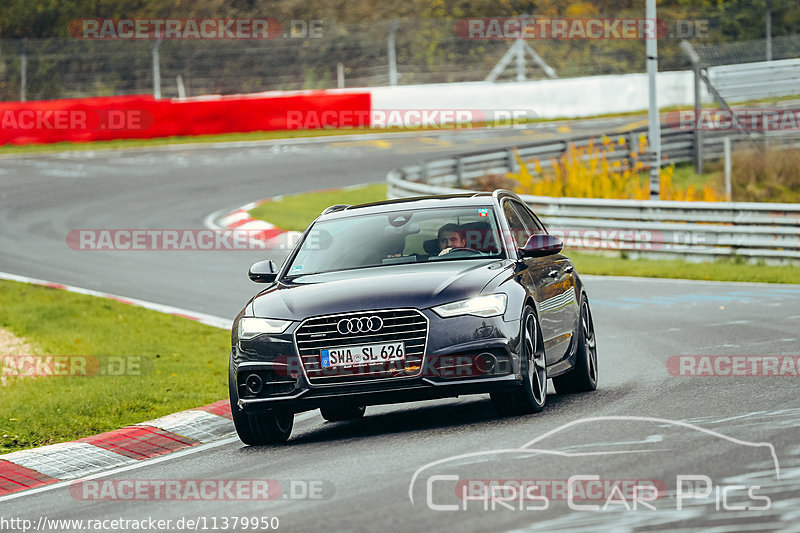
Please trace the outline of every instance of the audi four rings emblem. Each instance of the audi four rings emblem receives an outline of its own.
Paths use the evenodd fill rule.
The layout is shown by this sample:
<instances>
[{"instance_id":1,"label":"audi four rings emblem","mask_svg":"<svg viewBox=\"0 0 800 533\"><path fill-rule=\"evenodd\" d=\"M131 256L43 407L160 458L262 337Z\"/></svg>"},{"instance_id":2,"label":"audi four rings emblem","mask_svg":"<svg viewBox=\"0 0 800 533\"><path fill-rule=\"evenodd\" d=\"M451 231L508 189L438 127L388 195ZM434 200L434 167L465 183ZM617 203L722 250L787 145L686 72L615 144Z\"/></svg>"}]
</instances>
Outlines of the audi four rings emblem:
<instances>
[{"instance_id":1,"label":"audi four rings emblem","mask_svg":"<svg viewBox=\"0 0 800 533\"><path fill-rule=\"evenodd\" d=\"M377 316L371 316L369 317L364 317L344 319L340 320L337 324L337 329L339 333L344 334L376 332L383 328L383 320Z\"/></svg>"}]
</instances>

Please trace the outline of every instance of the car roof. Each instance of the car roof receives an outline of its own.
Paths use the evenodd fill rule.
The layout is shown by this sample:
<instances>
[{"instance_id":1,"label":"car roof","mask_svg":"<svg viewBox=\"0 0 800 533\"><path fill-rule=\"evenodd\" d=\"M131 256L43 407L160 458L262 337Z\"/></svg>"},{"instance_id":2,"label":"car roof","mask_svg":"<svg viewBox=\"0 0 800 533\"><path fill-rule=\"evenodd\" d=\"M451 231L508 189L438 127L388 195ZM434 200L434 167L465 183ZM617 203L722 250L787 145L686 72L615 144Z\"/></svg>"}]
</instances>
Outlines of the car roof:
<instances>
[{"instance_id":1,"label":"car roof","mask_svg":"<svg viewBox=\"0 0 800 533\"><path fill-rule=\"evenodd\" d=\"M490 192L484 192L402 198L349 206L345 205L332 206L324 211L319 218L326 220L366 214L376 214L408 209L421 209L443 207L466 207L475 206L488 207L493 205L493 198L499 191L495 191L494 195ZM503 195L517 196L507 191L502 191Z\"/></svg>"}]
</instances>

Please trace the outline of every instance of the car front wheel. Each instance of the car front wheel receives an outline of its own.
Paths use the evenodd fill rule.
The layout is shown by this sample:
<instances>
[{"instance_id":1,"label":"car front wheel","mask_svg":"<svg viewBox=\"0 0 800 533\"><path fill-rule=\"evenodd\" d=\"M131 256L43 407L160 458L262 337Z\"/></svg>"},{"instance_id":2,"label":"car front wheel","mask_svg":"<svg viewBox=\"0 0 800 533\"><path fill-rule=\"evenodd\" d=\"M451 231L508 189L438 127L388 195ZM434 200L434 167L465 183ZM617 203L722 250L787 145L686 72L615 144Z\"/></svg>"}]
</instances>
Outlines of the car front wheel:
<instances>
[{"instance_id":1,"label":"car front wheel","mask_svg":"<svg viewBox=\"0 0 800 533\"><path fill-rule=\"evenodd\" d=\"M289 437L292 431L294 418L294 413L284 409L277 409L260 413L246 413L241 411L237 405L238 395L232 362L229 369L229 391L232 416L235 428L240 439L246 445L260 445L280 443L285 442Z\"/></svg>"}]
</instances>

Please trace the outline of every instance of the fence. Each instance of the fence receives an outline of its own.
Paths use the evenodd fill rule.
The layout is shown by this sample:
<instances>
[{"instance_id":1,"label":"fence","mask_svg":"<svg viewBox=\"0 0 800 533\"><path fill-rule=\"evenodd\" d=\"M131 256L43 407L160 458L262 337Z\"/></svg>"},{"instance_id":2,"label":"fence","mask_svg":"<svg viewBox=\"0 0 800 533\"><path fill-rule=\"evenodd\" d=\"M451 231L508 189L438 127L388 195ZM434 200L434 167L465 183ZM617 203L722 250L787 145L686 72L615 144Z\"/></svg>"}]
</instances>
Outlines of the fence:
<instances>
[{"instance_id":1,"label":"fence","mask_svg":"<svg viewBox=\"0 0 800 533\"><path fill-rule=\"evenodd\" d=\"M521 196L554 232L564 236L567 246L614 250L627 250L634 254L685 257L696 261L731 256L775 262L800 262L800 204L723 202L717 203L638 200L622 200ZM484 175L518 170L512 148L499 151L486 151L430 161L393 170L387 176L390 198L467 192L474 179ZM672 162L692 160L694 133L664 129L662 133L662 154ZM522 159L536 157L545 165L550 158L561 156L571 142L580 147L589 143L589 136L533 144L516 147ZM704 135L704 157L717 159L722 154L724 134ZM782 132L779 137L773 134L773 143L780 139L786 146L800 147L800 137ZM625 152L610 153L609 160L619 160L630 156ZM634 141L643 131L633 131L628 146L635 150ZM750 142L746 134L731 136L738 143Z\"/></svg>"},{"instance_id":2,"label":"fence","mask_svg":"<svg viewBox=\"0 0 800 533\"><path fill-rule=\"evenodd\" d=\"M154 93L154 85L159 85L163 97L243 93L271 90L326 89L340 86L359 87L444 83L485 80L515 42L506 40L471 40L462 38L455 31L456 19L408 19L400 21L387 20L357 24L338 24L322 20L318 39L305 34L261 40L82 40L73 38L19 39L0 39L0 100L28 100ZM541 58L561 78L643 72L645 65L643 41L636 39L574 40L543 40L528 41ZM688 69L689 63L679 50L680 35L659 40L659 70L666 71ZM525 79L542 79L548 77L542 67L533 61L523 66ZM794 40L775 48L774 58L797 57ZM517 71L514 66L497 80L516 80ZM643 16L639 9L615 16L634 18Z\"/></svg>"}]
</instances>

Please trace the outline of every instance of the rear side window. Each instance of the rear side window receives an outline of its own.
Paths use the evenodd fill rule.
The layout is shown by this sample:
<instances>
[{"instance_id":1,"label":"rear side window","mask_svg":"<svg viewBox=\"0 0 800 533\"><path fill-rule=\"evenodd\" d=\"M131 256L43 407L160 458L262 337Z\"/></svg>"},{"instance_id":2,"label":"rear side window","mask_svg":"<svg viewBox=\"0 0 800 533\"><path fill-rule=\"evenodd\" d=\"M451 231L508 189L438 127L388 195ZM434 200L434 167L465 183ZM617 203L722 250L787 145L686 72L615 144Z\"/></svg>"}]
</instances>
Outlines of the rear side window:
<instances>
[{"instance_id":1,"label":"rear side window","mask_svg":"<svg viewBox=\"0 0 800 533\"><path fill-rule=\"evenodd\" d=\"M508 202L514 204L515 209L522 220L531 232L531 234L545 234L547 233L544 227L530 212L525 206L520 204L517 202Z\"/></svg>"},{"instance_id":2,"label":"rear side window","mask_svg":"<svg viewBox=\"0 0 800 533\"><path fill-rule=\"evenodd\" d=\"M503 205L504 214L506 218L514 241L517 248L523 247L532 233L515 209L511 201L505 201Z\"/></svg>"}]
</instances>

